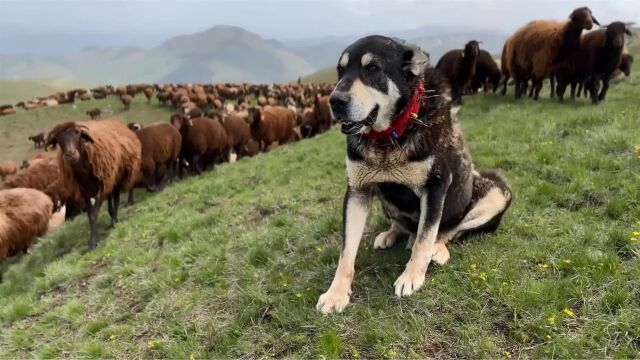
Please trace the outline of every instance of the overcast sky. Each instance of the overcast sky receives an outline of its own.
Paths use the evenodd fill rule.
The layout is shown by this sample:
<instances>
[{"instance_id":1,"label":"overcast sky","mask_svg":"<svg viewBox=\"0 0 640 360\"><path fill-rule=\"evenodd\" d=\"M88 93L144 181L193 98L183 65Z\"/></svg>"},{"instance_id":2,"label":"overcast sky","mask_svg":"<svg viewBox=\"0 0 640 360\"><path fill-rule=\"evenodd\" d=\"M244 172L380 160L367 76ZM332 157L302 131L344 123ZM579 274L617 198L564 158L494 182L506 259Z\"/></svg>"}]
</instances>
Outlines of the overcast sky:
<instances>
[{"instance_id":1,"label":"overcast sky","mask_svg":"<svg viewBox=\"0 0 640 360\"><path fill-rule=\"evenodd\" d=\"M508 33L532 19L565 19L574 8L587 5L602 24L617 20L640 22L640 0L510 0L442 0L430 1L408 0L222 0L159 0L110 1L102 0L0 0L0 52L69 50L89 46L117 46L130 45L146 47L155 46L167 38L180 34L197 32L218 24L237 25L266 37L283 40L336 35L347 35L376 32L389 32L428 25L461 26L502 30Z\"/></svg>"}]
</instances>

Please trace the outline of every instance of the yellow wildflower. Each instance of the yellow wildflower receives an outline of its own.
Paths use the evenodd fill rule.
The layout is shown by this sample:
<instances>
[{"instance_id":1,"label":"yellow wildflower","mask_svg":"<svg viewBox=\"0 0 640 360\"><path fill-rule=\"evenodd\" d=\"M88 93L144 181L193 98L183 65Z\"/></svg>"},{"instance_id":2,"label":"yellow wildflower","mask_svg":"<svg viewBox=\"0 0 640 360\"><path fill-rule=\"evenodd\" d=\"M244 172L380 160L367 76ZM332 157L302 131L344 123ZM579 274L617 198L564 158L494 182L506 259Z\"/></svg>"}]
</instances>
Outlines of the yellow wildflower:
<instances>
[{"instance_id":1,"label":"yellow wildflower","mask_svg":"<svg viewBox=\"0 0 640 360\"><path fill-rule=\"evenodd\" d=\"M570 308L565 307L563 310L564 313L569 317L573 317L575 316L574 312L569 309Z\"/></svg>"},{"instance_id":2,"label":"yellow wildflower","mask_svg":"<svg viewBox=\"0 0 640 360\"><path fill-rule=\"evenodd\" d=\"M111 334L109 337L109 340L113 340L117 337L116 336L115 334Z\"/></svg>"},{"instance_id":3,"label":"yellow wildflower","mask_svg":"<svg viewBox=\"0 0 640 360\"><path fill-rule=\"evenodd\" d=\"M469 267L472 271L475 271L477 267L476 263L471 263Z\"/></svg>"},{"instance_id":4,"label":"yellow wildflower","mask_svg":"<svg viewBox=\"0 0 640 360\"><path fill-rule=\"evenodd\" d=\"M565 259L562 261L566 264L570 264L573 262L569 259Z\"/></svg>"},{"instance_id":5,"label":"yellow wildflower","mask_svg":"<svg viewBox=\"0 0 640 360\"><path fill-rule=\"evenodd\" d=\"M551 335L549 335L547 334L545 338L548 340L551 340L552 339Z\"/></svg>"},{"instance_id":6,"label":"yellow wildflower","mask_svg":"<svg viewBox=\"0 0 640 360\"><path fill-rule=\"evenodd\" d=\"M149 340L147 344L148 344L148 347L152 348L156 346L158 343L158 341L154 340Z\"/></svg>"},{"instance_id":7,"label":"yellow wildflower","mask_svg":"<svg viewBox=\"0 0 640 360\"><path fill-rule=\"evenodd\" d=\"M322 251L322 248L320 246L316 246L315 249L318 253Z\"/></svg>"},{"instance_id":8,"label":"yellow wildflower","mask_svg":"<svg viewBox=\"0 0 640 360\"><path fill-rule=\"evenodd\" d=\"M485 272L481 272L479 276L482 279L480 280L486 281L487 277L487 274Z\"/></svg>"},{"instance_id":9,"label":"yellow wildflower","mask_svg":"<svg viewBox=\"0 0 640 360\"><path fill-rule=\"evenodd\" d=\"M546 269L550 267L550 265L546 263L541 263L543 264L538 264L538 267L542 269Z\"/></svg>"},{"instance_id":10,"label":"yellow wildflower","mask_svg":"<svg viewBox=\"0 0 640 360\"><path fill-rule=\"evenodd\" d=\"M555 325L556 319L555 315L551 315L547 320L550 326L551 325Z\"/></svg>"},{"instance_id":11,"label":"yellow wildflower","mask_svg":"<svg viewBox=\"0 0 640 360\"><path fill-rule=\"evenodd\" d=\"M635 231L631 234L634 236L640 236L640 231Z\"/></svg>"},{"instance_id":12,"label":"yellow wildflower","mask_svg":"<svg viewBox=\"0 0 640 360\"><path fill-rule=\"evenodd\" d=\"M507 358L511 358L511 353L509 351L505 350L503 353L503 355Z\"/></svg>"},{"instance_id":13,"label":"yellow wildflower","mask_svg":"<svg viewBox=\"0 0 640 360\"><path fill-rule=\"evenodd\" d=\"M302 294L301 293L297 293L296 296L296 297L301 298L302 296Z\"/></svg>"},{"instance_id":14,"label":"yellow wildflower","mask_svg":"<svg viewBox=\"0 0 640 360\"><path fill-rule=\"evenodd\" d=\"M193 353L191 353L189 357L189 360L195 360L195 357Z\"/></svg>"}]
</instances>

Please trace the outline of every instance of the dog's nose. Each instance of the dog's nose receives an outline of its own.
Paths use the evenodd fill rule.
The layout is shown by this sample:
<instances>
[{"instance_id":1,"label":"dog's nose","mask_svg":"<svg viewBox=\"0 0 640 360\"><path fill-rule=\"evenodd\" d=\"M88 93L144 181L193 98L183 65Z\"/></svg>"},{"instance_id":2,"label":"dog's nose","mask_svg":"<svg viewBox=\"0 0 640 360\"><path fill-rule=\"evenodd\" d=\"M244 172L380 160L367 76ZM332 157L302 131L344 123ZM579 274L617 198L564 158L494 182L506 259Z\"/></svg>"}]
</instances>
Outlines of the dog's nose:
<instances>
[{"instance_id":1,"label":"dog's nose","mask_svg":"<svg viewBox=\"0 0 640 360\"><path fill-rule=\"evenodd\" d=\"M330 98L330 104L333 111L336 117L345 113L350 100L349 94L344 92L338 91L334 91Z\"/></svg>"}]
</instances>

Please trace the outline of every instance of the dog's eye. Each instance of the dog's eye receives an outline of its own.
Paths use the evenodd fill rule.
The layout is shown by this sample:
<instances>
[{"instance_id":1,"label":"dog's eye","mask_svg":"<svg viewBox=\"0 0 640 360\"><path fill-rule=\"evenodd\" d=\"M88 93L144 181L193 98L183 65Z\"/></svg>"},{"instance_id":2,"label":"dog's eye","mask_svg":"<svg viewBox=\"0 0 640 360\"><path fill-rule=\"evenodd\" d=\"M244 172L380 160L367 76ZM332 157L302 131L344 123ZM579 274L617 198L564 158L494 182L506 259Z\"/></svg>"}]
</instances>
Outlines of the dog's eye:
<instances>
[{"instance_id":1,"label":"dog's eye","mask_svg":"<svg viewBox=\"0 0 640 360\"><path fill-rule=\"evenodd\" d=\"M371 65L367 65L366 68L367 71L372 73L378 71L379 67L373 64L369 64Z\"/></svg>"},{"instance_id":2,"label":"dog's eye","mask_svg":"<svg viewBox=\"0 0 640 360\"><path fill-rule=\"evenodd\" d=\"M339 65L338 64L337 69L338 75L342 75L343 74L345 69L344 68L343 66Z\"/></svg>"}]
</instances>

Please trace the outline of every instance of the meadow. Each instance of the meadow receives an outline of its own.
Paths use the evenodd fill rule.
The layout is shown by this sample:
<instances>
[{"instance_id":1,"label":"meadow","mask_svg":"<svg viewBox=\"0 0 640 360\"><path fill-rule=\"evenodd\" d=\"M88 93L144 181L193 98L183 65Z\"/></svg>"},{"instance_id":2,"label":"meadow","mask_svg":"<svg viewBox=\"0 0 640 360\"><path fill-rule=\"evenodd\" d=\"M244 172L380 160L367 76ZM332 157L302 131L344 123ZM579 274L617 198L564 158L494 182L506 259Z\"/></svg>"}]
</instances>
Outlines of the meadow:
<instances>
[{"instance_id":1,"label":"meadow","mask_svg":"<svg viewBox=\"0 0 640 360\"><path fill-rule=\"evenodd\" d=\"M539 102L491 94L466 97L459 119L477 168L500 168L511 183L515 198L498 232L451 243L449 264L429 267L426 285L410 298L397 299L392 286L410 256L402 241L386 251L373 250L373 238L388 227L378 205L372 212L358 256L351 303L342 314L323 316L314 309L318 296L328 288L337 264L341 241L343 191L345 187L345 140L337 128L319 136L232 164L225 164L199 177L186 178L122 211L119 225L110 230L104 208L99 219L102 241L96 250L87 252L88 223L83 215L36 243L29 253L5 266L0 285L0 358L52 357L115 358L319 357L336 358L632 358L640 356L640 165L640 77L637 65L631 78L613 84L607 100L596 107L584 100L559 104L548 99L548 90ZM28 153L11 134L49 128L64 118L82 118L85 110L101 105L127 121L167 121L169 110L138 97L128 113L114 100L90 101L1 118L3 159Z\"/></svg>"}]
</instances>

